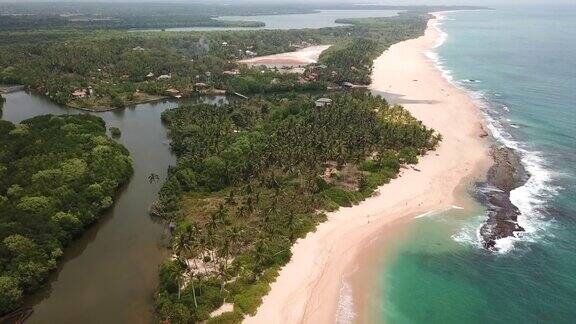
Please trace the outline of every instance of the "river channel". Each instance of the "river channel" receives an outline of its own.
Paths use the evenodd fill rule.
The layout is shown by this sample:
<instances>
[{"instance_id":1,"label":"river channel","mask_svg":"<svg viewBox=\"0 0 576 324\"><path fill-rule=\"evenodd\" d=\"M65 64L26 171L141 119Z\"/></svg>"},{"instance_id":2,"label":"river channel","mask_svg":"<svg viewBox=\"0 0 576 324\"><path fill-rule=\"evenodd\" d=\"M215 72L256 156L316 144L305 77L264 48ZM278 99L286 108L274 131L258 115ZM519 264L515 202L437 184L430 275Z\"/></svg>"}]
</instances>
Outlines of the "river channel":
<instances>
[{"instance_id":1,"label":"river channel","mask_svg":"<svg viewBox=\"0 0 576 324\"><path fill-rule=\"evenodd\" d=\"M114 126L121 128L122 136L117 140L128 149L134 161L134 175L128 184L119 192L114 206L106 213L78 239L68 246L58 268L51 277L46 286L28 300L28 304L35 310L26 323L149 323L154 321L153 310L153 294L156 287L158 266L167 255L166 244L168 237L166 225L149 216L148 209L155 199L169 167L177 161L170 149L167 131L160 118L162 111L178 106L177 102L165 101L94 114L103 118L106 122L107 127ZM82 111L57 105L40 96L21 91L5 95L6 100L2 118L15 123L38 115L88 113ZM158 174L161 180L156 183L149 183L148 176L152 173ZM201 98L216 103L217 99Z\"/></svg>"}]
</instances>

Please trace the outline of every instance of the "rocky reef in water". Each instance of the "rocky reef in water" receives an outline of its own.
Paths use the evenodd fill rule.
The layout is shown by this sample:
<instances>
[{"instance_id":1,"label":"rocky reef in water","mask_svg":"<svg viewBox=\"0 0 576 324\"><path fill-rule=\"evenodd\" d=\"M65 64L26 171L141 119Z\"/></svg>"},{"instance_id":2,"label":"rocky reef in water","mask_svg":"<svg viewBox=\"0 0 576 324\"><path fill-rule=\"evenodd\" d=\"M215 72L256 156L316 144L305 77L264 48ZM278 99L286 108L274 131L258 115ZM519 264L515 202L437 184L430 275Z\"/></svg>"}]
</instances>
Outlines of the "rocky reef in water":
<instances>
[{"instance_id":1,"label":"rocky reef in water","mask_svg":"<svg viewBox=\"0 0 576 324\"><path fill-rule=\"evenodd\" d=\"M523 166L517 152L510 148L502 146L503 147L493 147L491 153L494 163L489 170L486 184L488 189L484 194L484 199L488 206L488 217L486 221L480 229L480 233L483 247L489 250L497 250L496 243L497 240L515 235L515 232L521 232L525 230L517 223L518 214L519 216L521 211L510 201L510 192L515 189L525 184L529 177L528 173Z\"/></svg>"}]
</instances>

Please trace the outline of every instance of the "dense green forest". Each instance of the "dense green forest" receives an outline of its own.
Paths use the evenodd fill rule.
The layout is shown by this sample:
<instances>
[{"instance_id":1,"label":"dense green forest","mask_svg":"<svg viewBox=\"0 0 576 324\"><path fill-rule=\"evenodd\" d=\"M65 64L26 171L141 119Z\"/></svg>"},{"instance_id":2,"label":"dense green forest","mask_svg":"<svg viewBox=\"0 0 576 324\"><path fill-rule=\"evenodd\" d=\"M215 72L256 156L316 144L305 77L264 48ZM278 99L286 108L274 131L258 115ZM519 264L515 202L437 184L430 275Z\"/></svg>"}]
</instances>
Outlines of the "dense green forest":
<instances>
[{"instance_id":1,"label":"dense green forest","mask_svg":"<svg viewBox=\"0 0 576 324\"><path fill-rule=\"evenodd\" d=\"M434 130L427 128L400 106L391 106L383 99L361 90L345 93L332 93L326 106L318 107L315 103L317 96L296 93L280 96L259 97L222 106L199 104L166 111L162 117L169 127L173 150L178 156L177 165L171 168L153 210L155 214L175 222L176 226L172 241L174 257L162 265L156 303L161 320L177 323L198 322L209 318L209 314L225 302L234 304L234 310L209 320L216 322L237 322L246 314L254 314L280 267L291 258L290 248L296 239L304 236L326 217L325 212L352 205L371 195L376 188L394 178L403 164L416 163L419 156L434 148L441 138Z\"/></svg>"},{"instance_id":2,"label":"dense green forest","mask_svg":"<svg viewBox=\"0 0 576 324\"><path fill-rule=\"evenodd\" d=\"M96 221L102 212L112 206L116 190L132 176L132 162L126 149L106 136L105 122L99 117L84 114L59 116L45 115L26 120L17 125L0 120L0 315L20 306L24 296L40 287L63 253L63 247L83 231L85 227Z\"/></svg>"},{"instance_id":3,"label":"dense green forest","mask_svg":"<svg viewBox=\"0 0 576 324\"><path fill-rule=\"evenodd\" d=\"M179 15L163 16L150 15L146 16L126 17L107 17L103 18L99 16L80 16L64 17L59 15L57 16L3 16L0 22L0 29L7 30L29 30L39 28L63 29L67 28L90 29L149 29L158 28L199 27L264 27L265 23L254 21L230 21L218 20L211 17L201 16L183 16Z\"/></svg>"},{"instance_id":4,"label":"dense green forest","mask_svg":"<svg viewBox=\"0 0 576 324\"><path fill-rule=\"evenodd\" d=\"M205 32L163 32L133 33L121 31L99 31L59 30L4 32L0 33L0 83L29 85L32 89L45 95L57 103L96 110L118 107L160 98L168 95L167 89L177 90L179 95L186 97L214 89L237 91L245 94L258 93L277 93L295 90L323 90L330 86L339 86L344 82L365 84L369 82L373 59L391 44L421 35L428 19L427 15L407 14L395 17L351 21L352 26L318 29ZM295 73L283 73L272 70L261 71L240 66L237 61L254 54L265 55L290 51L307 44L335 44L320 57L321 65L308 67L303 76ZM72 96L76 90L81 90L80 95ZM238 70L235 74L224 73L231 70ZM309 78L303 83L301 77Z\"/></svg>"},{"instance_id":5,"label":"dense green forest","mask_svg":"<svg viewBox=\"0 0 576 324\"><path fill-rule=\"evenodd\" d=\"M158 28L193 27L261 27L265 25L261 22L229 21L221 21L213 18L220 16L241 15L261 15L307 13L315 12L310 8L304 8L300 6L275 4L271 5L260 4L256 5L246 4L242 5L187 3L96 3L75 3L16 3L0 4L0 30L5 30L61 29L68 28L91 29L135 29Z\"/></svg>"}]
</instances>

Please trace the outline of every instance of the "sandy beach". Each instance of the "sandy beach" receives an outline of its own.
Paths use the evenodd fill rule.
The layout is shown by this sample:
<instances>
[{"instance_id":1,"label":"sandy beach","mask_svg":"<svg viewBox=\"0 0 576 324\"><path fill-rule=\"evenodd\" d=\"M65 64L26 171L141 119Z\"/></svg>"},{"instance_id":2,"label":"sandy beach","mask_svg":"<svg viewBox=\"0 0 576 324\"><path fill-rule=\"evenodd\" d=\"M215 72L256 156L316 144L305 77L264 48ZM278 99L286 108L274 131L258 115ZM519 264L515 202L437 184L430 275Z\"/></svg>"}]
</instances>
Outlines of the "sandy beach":
<instances>
[{"instance_id":1,"label":"sandy beach","mask_svg":"<svg viewBox=\"0 0 576 324\"><path fill-rule=\"evenodd\" d=\"M395 224L408 221L417 215L449 208L453 205L465 205L459 197L463 182L483 175L489 164L488 145L483 138L482 118L481 113L467 93L449 83L426 54L438 44L440 33L435 27L436 20L431 20L424 36L393 45L375 61L371 90L382 94L392 102L402 104L417 118L443 135L443 140L438 149L421 158L416 170L409 168L403 170L401 176L378 189L377 194L354 207L341 209L328 215L328 220L318 226L317 230L297 242L292 248L293 258L281 271L269 294L265 298L256 315L246 319L245 323L332 323L336 321L339 312L342 322L351 322L352 310L342 311L338 306L341 293L343 280L354 268L362 267L361 252L369 243L394 228ZM396 236L390 235L391 241Z\"/></svg>"},{"instance_id":2,"label":"sandy beach","mask_svg":"<svg viewBox=\"0 0 576 324\"><path fill-rule=\"evenodd\" d=\"M297 51L283 53L272 55L255 57L253 58L240 61L242 63L252 66L256 66L263 65L273 67L296 67L316 63L321 53L331 46L329 45L320 45L316 46L312 46L301 49Z\"/></svg>"}]
</instances>

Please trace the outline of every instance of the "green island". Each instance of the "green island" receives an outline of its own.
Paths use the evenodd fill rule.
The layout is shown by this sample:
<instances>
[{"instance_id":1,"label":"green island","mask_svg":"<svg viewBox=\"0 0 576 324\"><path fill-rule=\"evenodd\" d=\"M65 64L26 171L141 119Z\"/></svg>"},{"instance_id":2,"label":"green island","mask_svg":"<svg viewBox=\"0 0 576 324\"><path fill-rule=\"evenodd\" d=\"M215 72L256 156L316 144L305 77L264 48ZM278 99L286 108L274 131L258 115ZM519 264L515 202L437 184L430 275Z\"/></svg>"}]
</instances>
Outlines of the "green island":
<instances>
[{"instance_id":1,"label":"green island","mask_svg":"<svg viewBox=\"0 0 576 324\"><path fill-rule=\"evenodd\" d=\"M22 305L24 296L37 290L56 266L65 246L75 237L81 234L85 228L97 220L102 212L113 205L115 194L120 186L128 181L133 172L131 159L126 149L106 136L104 121L98 117L83 114L58 116L46 115L32 118L15 125L7 121L0 120L0 314L6 313Z\"/></svg>"},{"instance_id":2,"label":"green island","mask_svg":"<svg viewBox=\"0 0 576 324\"><path fill-rule=\"evenodd\" d=\"M296 239L304 236L326 218L325 212L335 210L341 206L350 206L370 196L376 188L395 177L403 164L417 163L418 156L434 148L442 137L423 125L400 106L391 106L383 99L360 90L347 93L334 93L325 98L297 93L281 96L259 97L222 106L199 104L166 111L162 117L169 127L174 151L178 157L177 165L171 169L152 212L176 223L172 244L174 257L163 264L160 271L160 284L156 299L159 318L176 324L208 320L215 323L240 321L245 314L254 314L280 267L291 258L290 248ZM211 313L224 303L233 304L233 310L209 319Z\"/></svg>"}]
</instances>

